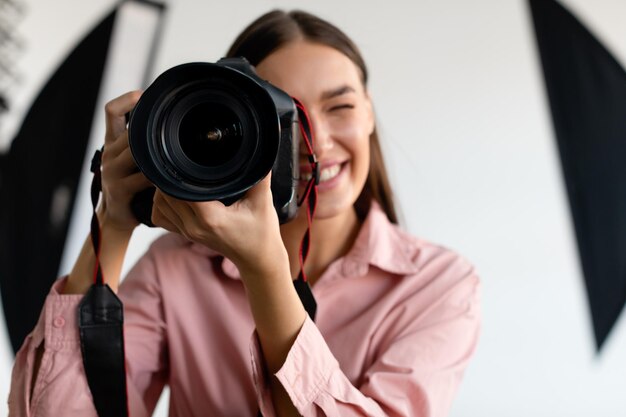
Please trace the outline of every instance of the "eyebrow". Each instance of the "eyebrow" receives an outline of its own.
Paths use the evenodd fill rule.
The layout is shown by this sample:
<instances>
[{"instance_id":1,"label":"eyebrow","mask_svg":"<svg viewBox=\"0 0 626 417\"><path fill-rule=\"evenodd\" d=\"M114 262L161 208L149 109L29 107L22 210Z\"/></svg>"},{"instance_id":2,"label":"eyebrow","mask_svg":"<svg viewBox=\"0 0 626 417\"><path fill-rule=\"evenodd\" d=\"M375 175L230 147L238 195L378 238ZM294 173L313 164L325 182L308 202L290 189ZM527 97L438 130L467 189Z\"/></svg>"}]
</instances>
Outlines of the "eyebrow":
<instances>
[{"instance_id":1,"label":"eyebrow","mask_svg":"<svg viewBox=\"0 0 626 417\"><path fill-rule=\"evenodd\" d=\"M323 92L321 95L321 99L323 100L327 100L344 94L356 92L354 88L348 85L344 85L337 88Z\"/></svg>"}]
</instances>

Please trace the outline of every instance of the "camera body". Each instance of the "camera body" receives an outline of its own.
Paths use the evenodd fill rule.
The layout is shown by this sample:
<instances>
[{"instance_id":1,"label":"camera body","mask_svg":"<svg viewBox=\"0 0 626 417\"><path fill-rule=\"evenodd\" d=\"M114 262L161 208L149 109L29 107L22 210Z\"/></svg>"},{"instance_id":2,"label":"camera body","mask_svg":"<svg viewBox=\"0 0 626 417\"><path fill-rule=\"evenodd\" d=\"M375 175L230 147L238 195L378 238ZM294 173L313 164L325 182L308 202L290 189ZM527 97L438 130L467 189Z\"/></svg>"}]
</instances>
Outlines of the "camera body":
<instances>
[{"instance_id":1,"label":"camera body","mask_svg":"<svg viewBox=\"0 0 626 417\"><path fill-rule=\"evenodd\" d=\"M295 217L297 209L297 191L299 172L299 145L301 140L296 105L288 94L259 77L252 66L243 58L225 58L215 63L188 63L171 68L159 76L145 91L130 115L128 128L130 149L138 167L157 188L173 197L189 201L201 201L218 200L228 205L238 200L272 170L271 188L274 204L281 224ZM131 204L134 213L140 222L151 225L152 198L155 189L151 188L138 193Z\"/></svg>"}]
</instances>

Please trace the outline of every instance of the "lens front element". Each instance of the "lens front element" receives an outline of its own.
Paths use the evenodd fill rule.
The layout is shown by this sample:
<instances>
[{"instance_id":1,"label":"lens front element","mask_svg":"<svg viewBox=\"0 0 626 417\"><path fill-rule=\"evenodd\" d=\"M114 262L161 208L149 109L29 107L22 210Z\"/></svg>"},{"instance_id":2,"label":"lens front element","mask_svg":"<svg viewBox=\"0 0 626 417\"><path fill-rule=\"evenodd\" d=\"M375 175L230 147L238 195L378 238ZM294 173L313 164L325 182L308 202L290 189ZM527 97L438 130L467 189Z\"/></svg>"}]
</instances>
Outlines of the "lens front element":
<instances>
[{"instance_id":1,"label":"lens front element","mask_svg":"<svg viewBox=\"0 0 626 417\"><path fill-rule=\"evenodd\" d=\"M198 165L213 167L232 161L239 154L243 141L243 125L233 111L222 105L214 103L201 103L190 110L182 119L180 123L178 136L181 148L185 156Z\"/></svg>"},{"instance_id":2,"label":"lens front element","mask_svg":"<svg viewBox=\"0 0 626 417\"><path fill-rule=\"evenodd\" d=\"M225 202L238 198L270 172L277 157L280 140L280 122L274 101L268 90L253 76L222 65L205 63L189 63L172 68L159 76L143 94L132 113L129 124L129 143L136 163L149 180L162 191L174 197L190 201L219 200Z\"/></svg>"}]
</instances>

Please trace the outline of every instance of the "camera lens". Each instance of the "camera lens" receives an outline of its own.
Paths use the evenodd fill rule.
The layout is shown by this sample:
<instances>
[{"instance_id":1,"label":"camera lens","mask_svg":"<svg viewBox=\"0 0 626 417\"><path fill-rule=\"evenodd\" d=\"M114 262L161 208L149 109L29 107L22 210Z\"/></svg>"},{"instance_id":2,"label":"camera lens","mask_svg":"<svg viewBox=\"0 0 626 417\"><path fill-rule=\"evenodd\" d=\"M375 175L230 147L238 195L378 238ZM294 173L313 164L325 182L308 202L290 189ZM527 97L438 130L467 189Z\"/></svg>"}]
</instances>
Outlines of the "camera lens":
<instances>
[{"instance_id":1,"label":"camera lens","mask_svg":"<svg viewBox=\"0 0 626 417\"><path fill-rule=\"evenodd\" d=\"M265 176L272 168L277 158L281 135L279 115L272 97L267 89L250 74L220 65L204 63L190 63L175 67L160 75L144 93L131 114L129 125L129 143L136 163L149 180L162 191L174 197L191 201L219 200L226 203L235 201Z\"/></svg>"},{"instance_id":2,"label":"camera lens","mask_svg":"<svg viewBox=\"0 0 626 417\"><path fill-rule=\"evenodd\" d=\"M256 120L259 118L252 109L252 105L243 97L236 96L223 87L212 85L209 89L196 86L183 90L171 96L169 100L164 100L155 125L155 149L163 149L163 160L171 165L179 177L188 183L200 186L219 186L231 183L233 178L241 177L255 158L261 137Z\"/></svg>"},{"instance_id":3,"label":"camera lens","mask_svg":"<svg viewBox=\"0 0 626 417\"><path fill-rule=\"evenodd\" d=\"M178 135L182 151L186 157L198 165L215 167L233 159L240 151L243 141L243 128L241 122L234 112L222 105L211 103L202 103L192 108L181 120Z\"/></svg>"}]
</instances>

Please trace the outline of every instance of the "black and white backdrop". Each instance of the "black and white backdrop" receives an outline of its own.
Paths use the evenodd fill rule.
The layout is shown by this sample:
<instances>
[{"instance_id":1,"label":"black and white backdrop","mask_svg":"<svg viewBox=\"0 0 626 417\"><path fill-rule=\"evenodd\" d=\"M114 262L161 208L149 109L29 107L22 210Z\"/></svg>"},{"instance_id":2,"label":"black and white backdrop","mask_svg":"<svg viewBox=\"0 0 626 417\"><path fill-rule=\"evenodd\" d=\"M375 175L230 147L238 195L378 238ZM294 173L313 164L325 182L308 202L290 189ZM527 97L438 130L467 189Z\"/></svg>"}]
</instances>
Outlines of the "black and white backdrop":
<instances>
[{"instance_id":1,"label":"black and white backdrop","mask_svg":"<svg viewBox=\"0 0 626 417\"><path fill-rule=\"evenodd\" d=\"M181 62L219 59L242 26L272 7L302 8L324 16L346 30L359 44L371 68L371 88L387 158L406 227L415 234L458 250L475 263L483 281L483 332L479 347L452 410L452 416L498 415L517 416L610 416L626 414L622 391L626 369L626 324L621 314L626 297L626 162L626 29L626 3L610 0L507 0L382 2L330 1L255 1L205 2L190 0L150 1L0 0L0 292L2 296L0 335L0 397L7 397L13 352L36 320L50 282L68 271L89 228L88 158L103 140L103 103L128 90L142 87L162 71ZM142 229L133 239L127 270L159 231ZM165 400L156 415L166 415Z\"/></svg>"}]
</instances>

